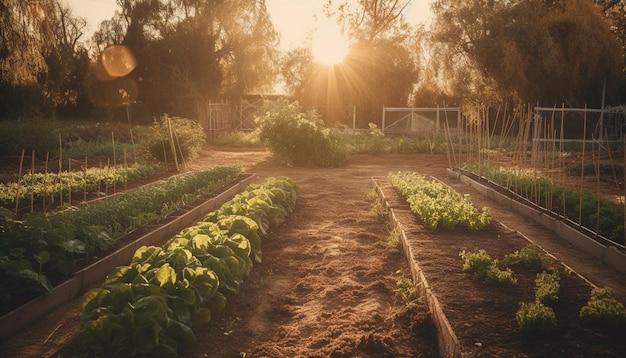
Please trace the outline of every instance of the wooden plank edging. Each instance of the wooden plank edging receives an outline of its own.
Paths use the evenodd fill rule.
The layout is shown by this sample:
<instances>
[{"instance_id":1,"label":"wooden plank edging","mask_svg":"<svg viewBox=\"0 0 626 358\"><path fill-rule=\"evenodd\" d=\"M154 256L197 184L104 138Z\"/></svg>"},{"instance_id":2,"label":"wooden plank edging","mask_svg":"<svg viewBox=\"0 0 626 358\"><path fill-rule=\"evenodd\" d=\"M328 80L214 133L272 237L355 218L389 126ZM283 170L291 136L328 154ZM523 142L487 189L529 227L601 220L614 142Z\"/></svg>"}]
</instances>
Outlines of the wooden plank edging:
<instances>
[{"instance_id":1,"label":"wooden plank edging","mask_svg":"<svg viewBox=\"0 0 626 358\"><path fill-rule=\"evenodd\" d=\"M437 330L438 344L440 356L444 358L461 358L463 357L461 344L443 310L436 296L429 285L423 272L418 264L416 256L401 224L397 219L395 213L389 204L382 191L373 177L372 180L373 185L385 209L388 213L394 229L398 230L401 235L401 242L405 258L409 264L413 281L424 300L427 307L432 316Z\"/></svg>"},{"instance_id":2,"label":"wooden plank edging","mask_svg":"<svg viewBox=\"0 0 626 358\"><path fill-rule=\"evenodd\" d=\"M483 195L494 200L510 209L531 219L552 231L562 239L567 241L582 251L590 254L604 263L622 273L626 273L626 254L611 246L603 245L587 235L567 224L564 220L553 217L542 212L532 207L513 199L458 172L448 169L448 175L459 180L475 189Z\"/></svg>"},{"instance_id":3,"label":"wooden plank edging","mask_svg":"<svg viewBox=\"0 0 626 358\"><path fill-rule=\"evenodd\" d=\"M242 191L250 184L259 178L255 175L250 175L218 195L203 202L182 215L161 226L94 263L74 273L69 279L54 287L50 293L36 298L16 309L0 317L0 342L12 336L32 324L55 308L77 297L92 285L103 282L106 276L117 266L126 265L130 262L135 251L140 247L160 244L172 237L183 229L196 223L209 212L218 208L237 194Z\"/></svg>"}]
</instances>

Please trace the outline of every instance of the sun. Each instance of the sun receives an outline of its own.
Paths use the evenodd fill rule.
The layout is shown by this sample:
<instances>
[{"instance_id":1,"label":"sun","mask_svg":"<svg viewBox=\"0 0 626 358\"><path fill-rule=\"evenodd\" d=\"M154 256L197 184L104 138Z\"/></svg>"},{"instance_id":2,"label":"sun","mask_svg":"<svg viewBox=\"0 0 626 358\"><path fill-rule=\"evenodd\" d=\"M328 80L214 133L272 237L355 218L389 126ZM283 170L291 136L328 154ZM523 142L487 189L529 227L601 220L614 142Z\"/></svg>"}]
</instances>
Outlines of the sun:
<instances>
[{"instance_id":1,"label":"sun","mask_svg":"<svg viewBox=\"0 0 626 358\"><path fill-rule=\"evenodd\" d=\"M314 61L327 66L332 66L337 64L344 60L348 52L348 41L344 35L341 32L337 24L327 19L325 22L320 23L314 35L311 48Z\"/></svg>"}]
</instances>

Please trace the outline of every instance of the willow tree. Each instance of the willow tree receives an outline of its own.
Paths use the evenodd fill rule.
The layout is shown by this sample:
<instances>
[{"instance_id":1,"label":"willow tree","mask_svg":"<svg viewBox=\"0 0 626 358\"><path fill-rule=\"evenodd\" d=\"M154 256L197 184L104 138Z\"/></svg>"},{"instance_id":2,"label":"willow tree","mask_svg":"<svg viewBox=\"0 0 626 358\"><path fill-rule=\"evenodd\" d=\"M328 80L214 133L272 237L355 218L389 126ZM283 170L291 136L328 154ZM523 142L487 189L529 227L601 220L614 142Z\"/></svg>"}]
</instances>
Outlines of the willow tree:
<instances>
[{"instance_id":1,"label":"willow tree","mask_svg":"<svg viewBox=\"0 0 626 358\"><path fill-rule=\"evenodd\" d=\"M589 105L600 105L604 87L609 95L613 94L620 78L621 59L620 46L601 12L601 8L589 1L566 0L560 1L531 0L519 2L500 0L478 0L466 1L440 0L433 5L435 20L432 36L437 45L436 56L449 82L468 99L473 100L485 99L484 93L492 93L492 101L513 99L521 101L546 104L565 103L570 106Z\"/></svg>"},{"instance_id":2,"label":"willow tree","mask_svg":"<svg viewBox=\"0 0 626 358\"><path fill-rule=\"evenodd\" d=\"M100 51L113 44L122 45L132 52L137 61L136 69L128 75L138 87L136 101L143 103L152 116L163 112L200 119L205 115L207 101L213 98L227 96L235 99L244 94L262 92L272 85L277 71L276 66L278 36L269 18L264 0L118 0L121 9L111 21L106 22L96 35Z\"/></svg>"}]
</instances>

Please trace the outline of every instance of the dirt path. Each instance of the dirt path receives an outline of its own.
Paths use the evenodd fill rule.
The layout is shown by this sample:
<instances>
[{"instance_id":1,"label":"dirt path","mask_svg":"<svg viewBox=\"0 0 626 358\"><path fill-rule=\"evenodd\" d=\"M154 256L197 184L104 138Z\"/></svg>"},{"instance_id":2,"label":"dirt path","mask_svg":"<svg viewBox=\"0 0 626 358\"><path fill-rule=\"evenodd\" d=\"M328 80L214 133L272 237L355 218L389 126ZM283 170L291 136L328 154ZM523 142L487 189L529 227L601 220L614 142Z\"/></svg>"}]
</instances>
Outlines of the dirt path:
<instances>
[{"instance_id":1,"label":"dirt path","mask_svg":"<svg viewBox=\"0 0 626 358\"><path fill-rule=\"evenodd\" d=\"M396 250L386 245L388 228L369 212L370 204L366 196L371 187L371 177L385 177L389 172L412 171L437 177L462 192L471 194L476 206L489 206L494 217L529 237L593 281L613 287L621 297L626 297L626 278L610 270L576 250L556 242L552 235L524 218L516 216L457 181L446 177L447 160L445 155L355 155L348 166L334 169L292 168L274 163L267 151L207 151L191 166L202 167L240 163L246 172L264 177L282 175L292 178L301 189L295 212L285 224L273 231L263 244L263 263L255 266L238 294L229 296L225 312L216 321L197 331L197 345L180 355L186 357L296 357L430 357L437 356L432 323L421 308L408 308L394 296L398 270L409 272L404 257ZM68 340L78 323L78 299L54 311L26 332L17 336L0 349L0 356L39 357L56 356L55 352ZM437 270L446 273L451 268L443 267Z\"/></svg>"}]
</instances>

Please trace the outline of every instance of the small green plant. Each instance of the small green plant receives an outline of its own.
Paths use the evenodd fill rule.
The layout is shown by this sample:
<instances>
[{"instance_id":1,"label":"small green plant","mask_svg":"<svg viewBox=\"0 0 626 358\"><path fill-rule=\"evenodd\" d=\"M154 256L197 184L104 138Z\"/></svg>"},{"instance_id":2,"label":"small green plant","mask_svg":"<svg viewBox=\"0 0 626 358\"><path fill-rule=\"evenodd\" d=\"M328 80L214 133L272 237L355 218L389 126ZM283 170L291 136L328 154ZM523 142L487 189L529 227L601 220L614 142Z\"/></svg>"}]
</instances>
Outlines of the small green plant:
<instances>
[{"instance_id":1,"label":"small green plant","mask_svg":"<svg viewBox=\"0 0 626 358\"><path fill-rule=\"evenodd\" d=\"M398 229L394 229L389 231L389 234L387 239L387 243L390 247L395 248L400 248L401 244L401 237L400 233Z\"/></svg>"},{"instance_id":2,"label":"small green plant","mask_svg":"<svg viewBox=\"0 0 626 358\"><path fill-rule=\"evenodd\" d=\"M382 221L386 220L387 216L387 212L376 190L372 188L367 195L368 200L372 203L372 208L371 206L370 212L378 217L378 219Z\"/></svg>"},{"instance_id":3,"label":"small green plant","mask_svg":"<svg viewBox=\"0 0 626 358\"><path fill-rule=\"evenodd\" d=\"M626 309L622 303L618 301L613 289L609 287L605 287L603 288L594 288L591 292L590 299L587 304L581 308L579 315L582 320L587 323L593 325L606 328L626 328Z\"/></svg>"},{"instance_id":4,"label":"small green plant","mask_svg":"<svg viewBox=\"0 0 626 358\"><path fill-rule=\"evenodd\" d=\"M396 280L396 288L394 292L397 298L400 299L405 307L411 307L417 305L420 301L420 299L417 287L410 276L406 275L403 270L399 270L395 272L400 278Z\"/></svg>"},{"instance_id":5,"label":"small green plant","mask_svg":"<svg viewBox=\"0 0 626 358\"><path fill-rule=\"evenodd\" d=\"M516 250L514 253L506 255L503 261L504 264L508 266L518 266L520 267L538 271L543 270L545 266L545 262L543 258L540 253L536 249L529 247L525 247L520 250Z\"/></svg>"},{"instance_id":6,"label":"small green plant","mask_svg":"<svg viewBox=\"0 0 626 358\"><path fill-rule=\"evenodd\" d=\"M558 295L560 288L560 278L557 272L553 273L542 272L542 273L537 274L535 281L535 297L537 302L550 306L554 304L558 301Z\"/></svg>"},{"instance_id":7,"label":"small green plant","mask_svg":"<svg viewBox=\"0 0 626 358\"><path fill-rule=\"evenodd\" d=\"M552 332L557 326L557 319L553 309L539 302L533 302L529 303L523 302L525 303L520 303L520 307L516 313L516 321L523 332L530 335L537 336Z\"/></svg>"},{"instance_id":8,"label":"small green plant","mask_svg":"<svg viewBox=\"0 0 626 358\"><path fill-rule=\"evenodd\" d=\"M500 270L497 265L498 261L491 258L484 249L481 249L476 252L471 253L464 250L459 253L459 256L464 260L463 267L463 271L472 272L474 280L498 286L507 286L516 284L517 280L510 269Z\"/></svg>"}]
</instances>

